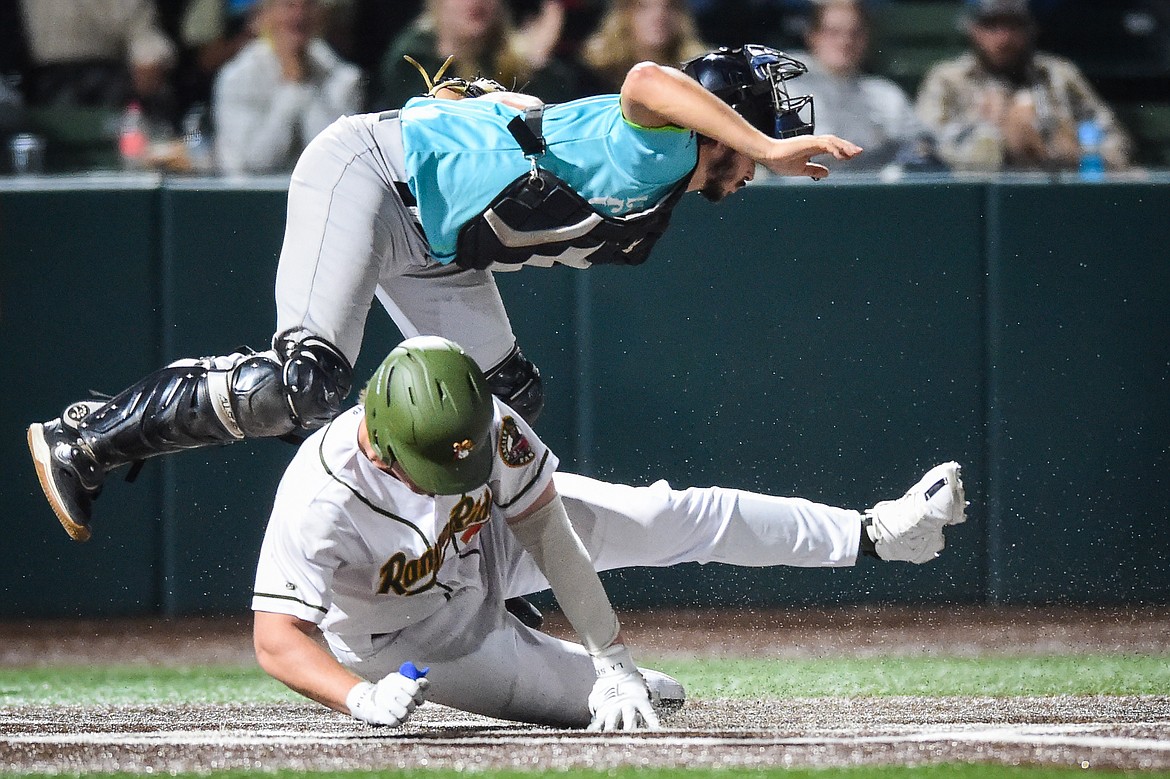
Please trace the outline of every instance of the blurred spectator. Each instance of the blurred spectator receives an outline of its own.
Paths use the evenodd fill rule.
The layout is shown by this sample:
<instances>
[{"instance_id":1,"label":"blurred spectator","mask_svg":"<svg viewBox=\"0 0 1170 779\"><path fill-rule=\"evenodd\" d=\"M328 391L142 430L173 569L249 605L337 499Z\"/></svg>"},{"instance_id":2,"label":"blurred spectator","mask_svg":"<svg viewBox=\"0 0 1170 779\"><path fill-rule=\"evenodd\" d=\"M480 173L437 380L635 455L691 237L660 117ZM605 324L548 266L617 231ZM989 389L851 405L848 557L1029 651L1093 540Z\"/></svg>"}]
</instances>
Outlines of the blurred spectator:
<instances>
[{"instance_id":1,"label":"blurred spectator","mask_svg":"<svg viewBox=\"0 0 1170 779\"><path fill-rule=\"evenodd\" d=\"M581 47L585 39L594 33L600 22L601 17L609 10L610 0L557 0L564 10L564 21L555 51L558 56L568 59L579 59ZM521 28L525 27L526 23L540 12L545 0L506 0L508 6L511 10L514 22Z\"/></svg>"},{"instance_id":2,"label":"blurred spectator","mask_svg":"<svg viewBox=\"0 0 1170 779\"><path fill-rule=\"evenodd\" d=\"M650 61L660 64L676 66L684 61L703 54L712 49L697 38L694 20L684 0L613 0L596 33L584 42L582 55L583 61L602 77L608 90L618 91L631 67L641 61Z\"/></svg>"},{"instance_id":3,"label":"blurred spectator","mask_svg":"<svg viewBox=\"0 0 1170 779\"><path fill-rule=\"evenodd\" d=\"M820 0L686 0L697 22L700 37L717 45L738 46L746 42L760 43L784 50L799 49L803 44L809 21L809 14ZM870 11L889 0L863 0L863 5Z\"/></svg>"},{"instance_id":4,"label":"blurred spectator","mask_svg":"<svg viewBox=\"0 0 1170 779\"><path fill-rule=\"evenodd\" d=\"M87 107L120 110L132 100L141 103L151 115L170 117L173 113L169 76L175 62L176 47L159 27L157 9L152 0L88 0L82 4L75 0L20 0L29 61L23 89L29 106Z\"/></svg>"},{"instance_id":5,"label":"blurred spectator","mask_svg":"<svg viewBox=\"0 0 1170 779\"><path fill-rule=\"evenodd\" d=\"M214 81L220 69L256 36L254 19L259 0L189 0L182 12L180 39L184 50L179 79L180 103L184 108L199 104L209 104ZM361 67L349 54L355 50L353 28L357 23L355 15L360 7L386 7L388 3L372 0L318 0L316 7L318 35L341 57Z\"/></svg>"},{"instance_id":6,"label":"blurred spectator","mask_svg":"<svg viewBox=\"0 0 1170 779\"><path fill-rule=\"evenodd\" d=\"M306 143L341 115L360 111L361 75L359 68L342 60L328 45L315 36L319 0L259 0L255 22L259 37L246 45L221 71L215 82L212 114L215 122L215 151L224 173L290 171Z\"/></svg>"},{"instance_id":7,"label":"blurred spectator","mask_svg":"<svg viewBox=\"0 0 1170 779\"><path fill-rule=\"evenodd\" d=\"M18 88L23 80L23 75L29 68L29 58L22 14L18 0L0 0L0 76L8 80L9 85Z\"/></svg>"},{"instance_id":8,"label":"blurred spectator","mask_svg":"<svg viewBox=\"0 0 1170 779\"><path fill-rule=\"evenodd\" d=\"M918 118L908 97L894 82L883 77L863 74L862 67L868 52L871 26L868 14L863 5L855 0L829 0L813 6L806 35L809 56L804 60L810 71L798 81L800 91L813 94L816 131L846 138L864 148L865 152L854 159L835 163L843 171L878 170L894 162L908 168L930 168L934 152L931 134Z\"/></svg>"},{"instance_id":9,"label":"blurred spectator","mask_svg":"<svg viewBox=\"0 0 1170 779\"><path fill-rule=\"evenodd\" d=\"M1036 26L1026 0L968 0L966 26L972 49L957 58L937 64L927 74L918 94L917 111L925 123L935 131L942 157L955 168L973 170L1028 169L1074 169L1082 153L1078 142L1078 124L1092 120L1102 133L1101 152L1108 169L1120 169L1128 166L1130 141L1109 107L1104 103L1075 65L1060 57L1035 50Z\"/></svg>"},{"instance_id":10,"label":"blurred spectator","mask_svg":"<svg viewBox=\"0 0 1170 779\"><path fill-rule=\"evenodd\" d=\"M422 10L422 0L351 0L352 6L348 28L348 46L333 45L344 58L358 66L366 74L376 74L382 58L393 41ZM372 88L372 79L367 79L367 86Z\"/></svg>"},{"instance_id":11,"label":"blurred spectator","mask_svg":"<svg viewBox=\"0 0 1170 779\"><path fill-rule=\"evenodd\" d=\"M455 58L445 74L470 79L482 75L500 82L507 88L534 94L550 104L583 96L591 91L592 81L582 67L554 55L564 21L564 8L558 0L543 0L538 13L520 30L513 27L502 0L427 0L423 11L391 45L381 62L373 101L375 110L401 107L406 101L427 91L421 74L403 58L408 54L433 76L450 54Z\"/></svg>"},{"instance_id":12,"label":"blurred spectator","mask_svg":"<svg viewBox=\"0 0 1170 779\"><path fill-rule=\"evenodd\" d=\"M257 0L189 0L182 14L179 39L184 49L184 61L181 66L180 83L181 101L185 106L195 102L209 103L215 78L221 68L241 50L255 35L251 22L252 10Z\"/></svg>"},{"instance_id":13,"label":"blurred spectator","mask_svg":"<svg viewBox=\"0 0 1170 779\"><path fill-rule=\"evenodd\" d=\"M25 120L23 102L21 95L6 79L0 79L0 140L6 153L9 148L8 144L11 136L23 128ZM0 171L6 170L6 166L0 163Z\"/></svg>"}]
</instances>

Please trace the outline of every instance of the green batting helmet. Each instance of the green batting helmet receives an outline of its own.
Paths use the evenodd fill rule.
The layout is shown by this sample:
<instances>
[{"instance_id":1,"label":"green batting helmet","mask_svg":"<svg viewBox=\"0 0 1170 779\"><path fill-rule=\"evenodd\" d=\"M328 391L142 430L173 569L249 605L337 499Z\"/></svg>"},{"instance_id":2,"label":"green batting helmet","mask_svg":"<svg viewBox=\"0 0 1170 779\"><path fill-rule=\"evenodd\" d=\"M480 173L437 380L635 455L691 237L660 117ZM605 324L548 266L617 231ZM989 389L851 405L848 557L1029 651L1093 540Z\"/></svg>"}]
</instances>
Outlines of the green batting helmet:
<instances>
[{"instance_id":1,"label":"green batting helmet","mask_svg":"<svg viewBox=\"0 0 1170 779\"><path fill-rule=\"evenodd\" d=\"M422 489L435 494L462 494L486 484L493 463L491 428L494 414L492 396L481 370L461 348L449 340L432 336L421 336L406 340L390 353L371 378L365 395L365 419L371 444L386 464L397 461L408 476Z\"/></svg>"}]
</instances>

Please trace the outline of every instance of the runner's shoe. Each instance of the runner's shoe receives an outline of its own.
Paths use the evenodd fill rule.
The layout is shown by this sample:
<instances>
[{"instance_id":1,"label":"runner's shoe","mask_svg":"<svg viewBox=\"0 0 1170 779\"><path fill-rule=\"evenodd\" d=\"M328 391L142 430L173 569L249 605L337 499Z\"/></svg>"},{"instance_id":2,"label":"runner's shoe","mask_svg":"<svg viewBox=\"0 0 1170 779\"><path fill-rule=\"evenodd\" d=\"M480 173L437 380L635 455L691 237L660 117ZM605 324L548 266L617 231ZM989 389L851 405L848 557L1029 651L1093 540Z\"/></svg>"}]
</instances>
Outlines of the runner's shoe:
<instances>
[{"instance_id":1,"label":"runner's shoe","mask_svg":"<svg viewBox=\"0 0 1170 779\"><path fill-rule=\"evenodd\" d=\"M638 668L649 688L651 705L661 720L664 715L672 714L683 706L686 697L685 690L682 684L672 677L661 672L652 669Z\"/></svg>"}]
</instances>

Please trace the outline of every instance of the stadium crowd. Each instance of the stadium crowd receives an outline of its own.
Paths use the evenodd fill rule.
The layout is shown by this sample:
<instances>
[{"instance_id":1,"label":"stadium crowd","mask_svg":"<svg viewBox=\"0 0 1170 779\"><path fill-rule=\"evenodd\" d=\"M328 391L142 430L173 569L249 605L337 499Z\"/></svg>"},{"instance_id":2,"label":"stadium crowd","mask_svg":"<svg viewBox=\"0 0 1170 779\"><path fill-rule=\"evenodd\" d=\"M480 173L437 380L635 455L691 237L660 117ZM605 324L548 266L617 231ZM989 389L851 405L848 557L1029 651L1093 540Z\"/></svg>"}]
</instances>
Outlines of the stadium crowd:
<instances>
[{"instance_id":1,"label":"stadium crowd","mask_svg":"<svg viewBox=\"0 0 1170 779\"><path fill-rule=\"evenodd\" d=\"M873 171L893 165L908 170L1070 170L1082 165L1088 151L1103 170L1170 163L1170 3L1132 0L1104 4L1090 0L92 0L0 0L0 131L5 151L0 173L126 168L226 174L287 173L308 141L341 114L392 109L425 90L425 80L447 64L447 76L487 76L552 103L610 91L632 63L645 59L672 65L716 46L755 42L782 48L808 64L810 72L795 89L814 94L818 130L849 137L869 152L843 170ZM943 18L934 31L882 20ZM1122 60L1110 46L1125 48ZM1096 37L1083 36L1090 23Z\"/></svg>"}]
</instances>

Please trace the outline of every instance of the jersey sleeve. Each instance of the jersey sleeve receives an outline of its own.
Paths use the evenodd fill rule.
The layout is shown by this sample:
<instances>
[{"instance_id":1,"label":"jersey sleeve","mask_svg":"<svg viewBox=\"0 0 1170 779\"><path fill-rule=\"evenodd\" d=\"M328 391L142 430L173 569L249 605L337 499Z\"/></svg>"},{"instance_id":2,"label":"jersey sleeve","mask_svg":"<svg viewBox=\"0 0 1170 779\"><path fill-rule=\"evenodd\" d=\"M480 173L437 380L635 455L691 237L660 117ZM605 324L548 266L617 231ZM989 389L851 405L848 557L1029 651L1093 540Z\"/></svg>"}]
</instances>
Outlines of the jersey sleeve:
<instances>
[{"instance_id":1,"label":"jersey sleeve","mask_svg":"<svg viewBox=\"0 0 1170 779\"><path fill-rule=\"evenodd\" d=\"M647 187L671 185L690 173L697 161L698 143L693 132L674 126L647 128L633 123L622 117L615 123L611 133L609 149L611 157L618 167L627 171L632 178Z\"/></svg>"},{"instance_id":2,"label":"jersey sleeve","mask_svg":"<svg viewBox=\"0 0 1170 779\"><path fill-rule=\"evenodd\" d=\"M493 468L489 481L496 504L507 520L526 511L550 483L559 464L557 457L536 435L528 424L514 411L497 400L493 436L495 449Z\"/></svg>"},{"instance_id":3,"label":"jersey sleeve","mask_svg":"<svg viewBox=\"0 0 1170 779\"><path fill-rule=\"evenodd\" d=\"M279 504L273 514L264 537L258 562L251 610L287 614L318 625L323 620L332 604L331 592L334 572L342 559L341 548L343 540L328 528L340 528L337 506L314 502L292 514L281 514Z\"/></svg>"}]
</instances>

